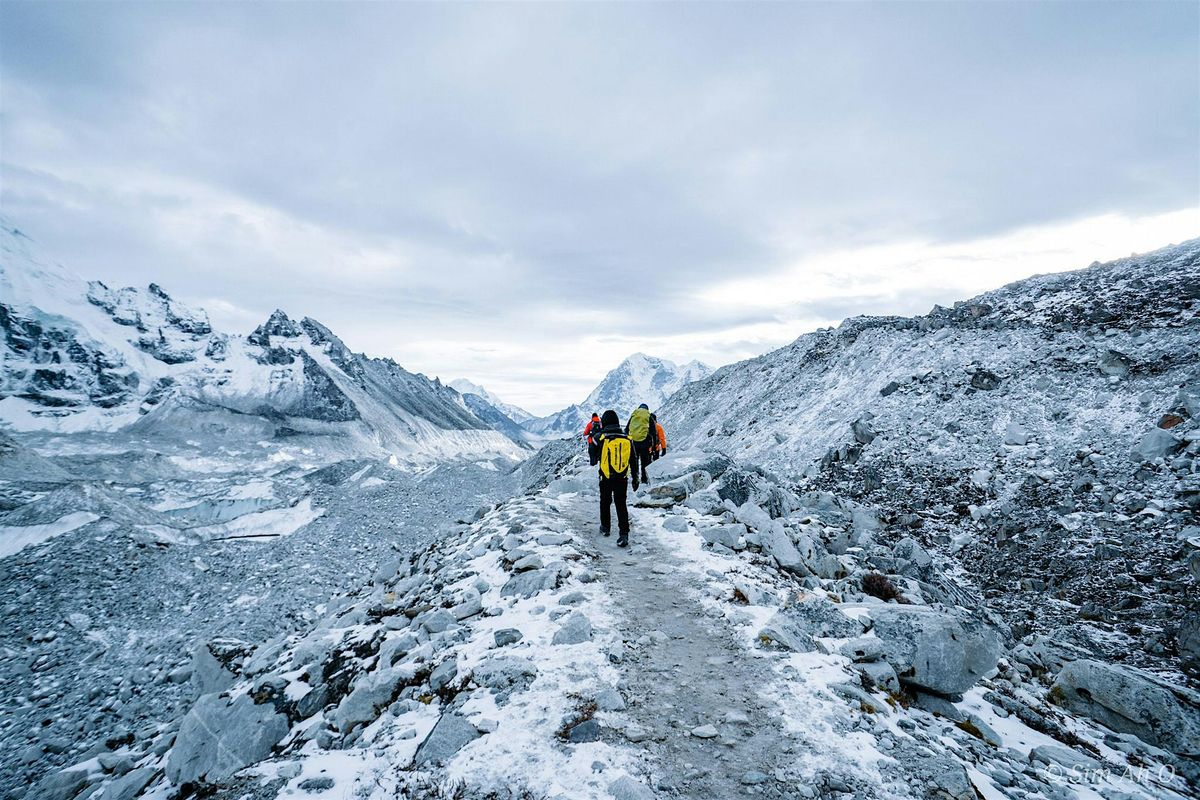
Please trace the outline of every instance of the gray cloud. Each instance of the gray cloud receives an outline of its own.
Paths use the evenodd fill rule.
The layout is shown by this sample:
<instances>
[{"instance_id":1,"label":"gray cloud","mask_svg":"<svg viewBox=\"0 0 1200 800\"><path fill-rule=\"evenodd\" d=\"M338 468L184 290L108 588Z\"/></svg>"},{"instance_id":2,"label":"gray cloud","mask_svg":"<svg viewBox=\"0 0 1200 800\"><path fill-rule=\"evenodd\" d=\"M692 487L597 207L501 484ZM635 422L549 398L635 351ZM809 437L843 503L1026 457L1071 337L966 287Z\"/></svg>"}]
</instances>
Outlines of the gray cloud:
<instances>
[{"instance_id":1,"label":"gray cloud","mask_svg":"<svg viewBox=\"0 0 1200 800\"><path fill-rule=\"evenodd\" d=\"M445 373L482 366L491 376L538 374L561 385L562 354L541 373L527 370L540 337L584 347L588 337L682 336L777 321L778 313L695 305L695 288L737 277L766 276L816 252L908 240L951 242L1108 212L1136 215L1193 207L1200 195L1200 60L1193 3L618 5L7 3L0 7L2 210L80 272L116 282L158 281L192 298L221 298L255 313L277 306L325 319L357 347ZM418 339L458 335L464 341L511 342L485 363L479 355L442 366L426 363ZM845 303L796 313L854 311Z\"/></svg>"}]
</instances>

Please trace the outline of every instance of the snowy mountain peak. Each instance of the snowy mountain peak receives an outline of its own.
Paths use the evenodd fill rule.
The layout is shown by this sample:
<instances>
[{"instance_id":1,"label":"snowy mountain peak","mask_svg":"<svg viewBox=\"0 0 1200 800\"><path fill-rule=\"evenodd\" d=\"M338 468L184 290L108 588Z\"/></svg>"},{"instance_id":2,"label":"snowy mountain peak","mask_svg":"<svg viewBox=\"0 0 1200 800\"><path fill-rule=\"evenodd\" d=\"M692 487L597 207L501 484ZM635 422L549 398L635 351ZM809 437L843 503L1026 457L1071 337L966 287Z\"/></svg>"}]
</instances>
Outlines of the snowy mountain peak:
<instances>
[{"instance_id":1,"label":"snowy mountain peak","mask_svg":"<svg viewBox=\"0 0 1200 800\"><path fill-rule=\"evenodd\" d=\"M623 418L641 403L645 403L653 410L663 405L670 396L687 384L706 378L713 370L697 360L681 366L669 360L637 352L626 358L604 378L582 403L573 405L554 414L527 423L526 428L533 432L544 435L565 435L580 432L592 413L613 409Z\"/></svg>"},{"instance_id":2,"label":"snowy mountain peak","mask_svg":"<svg viewBox=\"0 0 1200 800\"><path fill-rule=\"evenodd\" d=\"M622 414L644 402L654 410L676 391L686 384L706 377L713 372L711 368L697 361L681 366L669 360L651 356L639 352L631 355L606 375L604 379L583 402L582 406L599 410L613 408Z\"/></svg>"}]
</instances>

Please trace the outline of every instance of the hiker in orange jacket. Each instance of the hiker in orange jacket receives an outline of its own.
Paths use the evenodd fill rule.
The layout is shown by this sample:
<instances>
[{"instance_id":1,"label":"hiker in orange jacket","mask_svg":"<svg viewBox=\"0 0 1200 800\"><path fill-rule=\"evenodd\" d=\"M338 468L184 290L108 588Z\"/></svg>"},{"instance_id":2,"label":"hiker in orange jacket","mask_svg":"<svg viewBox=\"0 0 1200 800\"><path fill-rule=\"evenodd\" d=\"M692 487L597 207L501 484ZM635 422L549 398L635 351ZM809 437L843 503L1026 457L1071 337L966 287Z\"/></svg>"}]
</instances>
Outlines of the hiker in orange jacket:
<instances>
[{"instance_id":1,"label":"hiker in orange jacket","mask_svg":"<svg viewBox=\"0 0 1200 800\"><path fill-rule=\"evenodd\" d=\"M598 438L601 427L600 415L594 412L591 417L585 428L584 435L587 445L589 458L591 466L596 466L599 458L600 448Z\"/></svg>"},{"instance_id":2,"label":"hiker in orange jacket","mask_svg":"<svg viewBox=\"0 0 1200 800\"><path fill-rule=\"evenodd\" d=\"M653 456L655 460L666 455L667 450L667 446L665 434L663 427L659 421L655 417L656 433L656 448Z\"/></svg>"}]
</instances>

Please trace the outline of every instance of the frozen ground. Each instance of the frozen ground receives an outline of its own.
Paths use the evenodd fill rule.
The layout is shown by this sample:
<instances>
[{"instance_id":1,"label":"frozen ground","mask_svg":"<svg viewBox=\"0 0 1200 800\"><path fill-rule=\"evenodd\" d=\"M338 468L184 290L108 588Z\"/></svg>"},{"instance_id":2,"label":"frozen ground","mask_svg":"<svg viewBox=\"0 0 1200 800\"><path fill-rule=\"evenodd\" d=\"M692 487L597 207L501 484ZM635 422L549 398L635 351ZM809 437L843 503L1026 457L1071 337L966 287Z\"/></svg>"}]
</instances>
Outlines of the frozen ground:
<instances>
[{"instance_id":1,"label":"frozen ground","mask_svg":"<svg viewBox=\"0 0 1200 800\"><path fill-rule=\"evenodd\" d=\"M177 716L194 697L187 677L195 645L223 636L254 643L308 628L331 597L358 587L383 565L447 533L456 520L511 494L514 478L491 462L449 464L408 472L379 462L351 460L327 464L317 449L264 442L233 451L181 444L152 446L124 435L21 436L0 462L24 462L17 474L0 470L0 496L19 507L0 516L0 738L0 782L14 798L53 766L72 762L89 749Z\"/></svg>"}]
</instances>

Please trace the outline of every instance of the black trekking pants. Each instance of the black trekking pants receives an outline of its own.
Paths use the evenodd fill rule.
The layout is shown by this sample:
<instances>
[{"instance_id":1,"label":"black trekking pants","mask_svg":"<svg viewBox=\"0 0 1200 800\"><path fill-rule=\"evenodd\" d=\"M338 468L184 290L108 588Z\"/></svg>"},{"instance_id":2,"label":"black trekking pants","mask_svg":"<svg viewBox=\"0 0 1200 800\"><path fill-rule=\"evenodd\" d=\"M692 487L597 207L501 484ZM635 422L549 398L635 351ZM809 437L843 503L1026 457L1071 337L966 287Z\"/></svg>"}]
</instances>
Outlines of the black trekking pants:
<instances>
[{"instance_id":1,"label":"black trekking pants","mask_svg":"<svg viewBox=\"0 0 1200 800\"><path fill-rule=\"evenodd\" d=\"M627 536L630 530L629 515L627 505L627 481L625 474L608 478L602 476L599 483L600 495L600 526L602 531L611 531L611 511L610 504L615 501L618 524L618 531L621 536Z\"/></svg>"},{"instance_id":2,"label":"black trekking pants","mask_svg":"<svg viewBox=\"0 0 1200 800\"><path fill-rule=\"evenodd\" d=\"M588 443L588 453L591 466L595 466L599 463L600 448L599 444Z\"/></svg>"},{"instance_id":3,"label":"black trekking pants","mask_svg":"<svg viewBox=\"0 0 1200 800\"><path fill-rule=\"evenodd\" d=\"M646 470L648 465L652 459L651 454L651 441L648 439L645 440L632 442L633 457L631 466L636 477L640 469L640 481L644 483L648 483L648 475Z\"/></svg>"}]
</instances>

